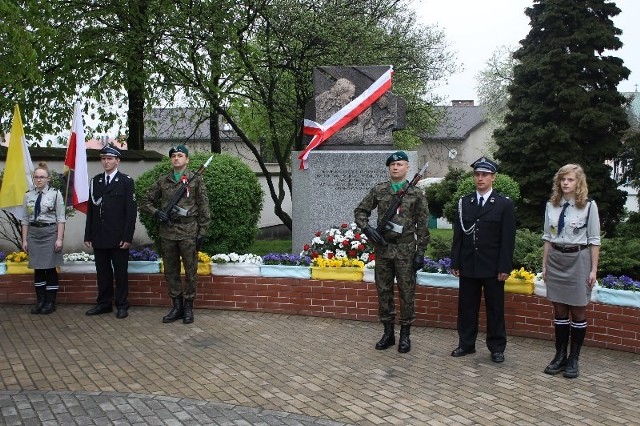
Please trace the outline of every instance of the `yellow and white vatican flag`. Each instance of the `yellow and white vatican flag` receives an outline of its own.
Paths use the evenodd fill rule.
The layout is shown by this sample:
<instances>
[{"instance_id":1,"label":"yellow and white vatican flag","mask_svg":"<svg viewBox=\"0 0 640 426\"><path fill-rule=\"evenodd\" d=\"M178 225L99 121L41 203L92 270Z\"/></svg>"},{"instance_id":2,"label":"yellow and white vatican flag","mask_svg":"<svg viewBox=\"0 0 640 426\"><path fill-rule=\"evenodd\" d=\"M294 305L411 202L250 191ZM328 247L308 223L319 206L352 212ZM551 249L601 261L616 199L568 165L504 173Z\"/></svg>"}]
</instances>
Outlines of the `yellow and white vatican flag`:
<instances>
[{"instance_id":1,"label":"yellow and white vatican flag","mask_svg":"<svg viewBox=\"0 0 640 426\"><path fill-rule=\"evenodd\" d=\"M11 212L16 218L21 219L23 215L23 202L25 193L33 187L33 182L32 177L34 169L26 141L20 112L18 104L16 104L14 110L5 167L3 175L2 185L0 188L0 208Z\"/></svg>"}]
</instances>

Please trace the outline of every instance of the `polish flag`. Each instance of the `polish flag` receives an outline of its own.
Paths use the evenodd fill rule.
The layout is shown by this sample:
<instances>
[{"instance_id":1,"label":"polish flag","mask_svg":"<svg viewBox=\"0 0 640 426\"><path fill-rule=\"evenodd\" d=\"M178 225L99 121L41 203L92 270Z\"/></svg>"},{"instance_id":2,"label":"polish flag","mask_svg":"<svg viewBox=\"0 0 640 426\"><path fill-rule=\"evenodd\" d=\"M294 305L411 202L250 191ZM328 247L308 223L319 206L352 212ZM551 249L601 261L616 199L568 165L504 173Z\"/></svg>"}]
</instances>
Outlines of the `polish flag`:
<instances>
[{"instance_id":1,"label":"polish flag","mask_svg":"<svg viewBox=\"0 0 640 426\"><path fill-rule=\"evenodd\" d=\"M86 214L88 207L89 192L86 150L86 145L81 107L79 102L75 102L71 133L64 164L64 173L67 179L67 187L65 199L67 205L72 206L77 210Z\"/></svg>"}]
</instances>

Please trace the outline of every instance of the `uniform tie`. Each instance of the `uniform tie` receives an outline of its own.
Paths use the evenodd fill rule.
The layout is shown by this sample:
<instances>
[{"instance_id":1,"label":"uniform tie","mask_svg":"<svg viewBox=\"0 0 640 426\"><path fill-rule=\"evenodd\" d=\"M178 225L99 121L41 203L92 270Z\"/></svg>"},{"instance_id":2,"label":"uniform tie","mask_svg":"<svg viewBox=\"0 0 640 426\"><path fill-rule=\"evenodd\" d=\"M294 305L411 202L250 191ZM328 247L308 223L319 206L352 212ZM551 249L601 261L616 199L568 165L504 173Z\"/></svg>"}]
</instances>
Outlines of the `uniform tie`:
<instances>
[{"instance_id":1,"label":"uniform tie","mask_svg":"<svg viewBox=\"0 0 640 426\"><path fill-rule=\"evenodd\" d=\"M562 211L561 211L558 223L558 235L561 233L564 227L565 222L564 219L566 210L569 205L570 205L569 202L565 202L563 205Z\"/></svg>"},{"instance_id":2,"label":"uniform tie","mask_svg":"<svg viewBox=\"0 0 640 426\"><path fill-rule=\"evenodd\" d=\"M41 206L42 192L40 192L39 191L38 196L35 202L34 211L34 220L38 221L37 220L37 219L40 214L41 210Z\"/></svg>"},{"instance_id":3,"label":"uniform tie","mask_svg":"<svg viewBox=\"0 0 640 426\"><path fill-rule=\"evenodd\" d=\"M481 212L483 207L484 199L482 195L479 199L478 203L477 214L479 215Z\"/></svg>"},{"instance_id":4,"label":"uniform tie","mask_svg":"<svg viewBox=\"0 0 640 426\"><path fill-rule=\"evenodd\" d=\"M105 186L108 186L110 182L110 177L108 174L106 178L106 182Z\"/></svg>"}]
</instances>

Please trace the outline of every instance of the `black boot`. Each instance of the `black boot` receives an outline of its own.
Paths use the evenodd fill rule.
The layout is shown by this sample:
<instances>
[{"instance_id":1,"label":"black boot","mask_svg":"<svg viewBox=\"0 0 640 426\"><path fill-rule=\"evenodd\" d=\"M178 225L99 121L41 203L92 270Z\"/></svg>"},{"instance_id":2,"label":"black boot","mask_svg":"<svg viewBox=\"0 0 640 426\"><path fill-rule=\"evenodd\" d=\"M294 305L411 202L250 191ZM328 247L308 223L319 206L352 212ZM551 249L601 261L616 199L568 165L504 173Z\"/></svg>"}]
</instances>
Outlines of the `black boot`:
<instances>
[{"instance_id":1,"label":"black boot","mask_svg":"<svg viewBox=\"0 0 640 426\"><path fill-rule=\"evenodd\" d=\"M408 353L411 349L411 344L409 336L410 336L410 332L411 324L401 325L400 336L398 348L398 352L403 353Z\"/></svg>"},{"instance_id":2,"label":"black boot","mask_svg":"<svg viewBox=\"0 0 640 426\"><path fill-rule=\"evenodd\" d=\"M567 351L570 329L570 324L568 319L554 319L555 331L555 339L556 353L553 359L545 369L543 373L554 375L564 371L567 363Z\"/></svg>"},{"instance_id":3,"label":"black boot","mask_svg":"<svg viewBox=\"0 0 640 426\"><path fill-rule=\"evenodd\" d=\"M384 333L380 341L376 343L375 348L377 350L385 350L391 346L395 345L394 324L391 322L384 322Z\"/></svg>"},{"instance_id":4,"label":"black boot","mask_svg":"<svg viewBox=\"0 0 640 426\"><path fill-rule=\"evenodd\" d=\"M563 376L567 378L577 378L579 375L579 363L578 363L580 352L586 333L586 321L579 323L572 323L571 328L571 351L568 357L567 362Z\"/></svg>"},{"instance_id":5,"label":"black boot","mask_svg":"<svg viewBox=\"0 0 640 426\"><path fill-rule=\"evenodd\" d=\"M183 299L182 295L177 297L172 298L173 306L169 313L163 317L162 322L165 323L171 323L175 321L184 317Z\"/></svg>"},{"instance_id":6,"label":"black boot","mask_svg":"<svg viewBox=\"0 0 640 426\"><path fill-rule=\"evenodd\" d=\"M56 302L57 290L46 290L45 298L45 302L40 313L40 314L47 315L45 314L50 314L56 310L55 303Z\"/></svg>"},{"instance_id":7,"label":"black boot","mask_svg":"<svg viewBox=\"0 0 640 426\"><path fill-rule=\"evenodd\" d=\"M193 307L193 299L185 299L184 302L184 310L183 323L186 324L190 324L194 322Z\"/></svg>"},{"instance_id":8,"label":"black boot","mask_svg":"<svg viewBox=\"0 0 640 426\"><path fill-rule=\"evenodd\" d=\"M39 286L35 286L36 297L36 305L30 310L31 314L40 314L46 301L45 286L43 285Z\"/></svg>"}]
</instances>

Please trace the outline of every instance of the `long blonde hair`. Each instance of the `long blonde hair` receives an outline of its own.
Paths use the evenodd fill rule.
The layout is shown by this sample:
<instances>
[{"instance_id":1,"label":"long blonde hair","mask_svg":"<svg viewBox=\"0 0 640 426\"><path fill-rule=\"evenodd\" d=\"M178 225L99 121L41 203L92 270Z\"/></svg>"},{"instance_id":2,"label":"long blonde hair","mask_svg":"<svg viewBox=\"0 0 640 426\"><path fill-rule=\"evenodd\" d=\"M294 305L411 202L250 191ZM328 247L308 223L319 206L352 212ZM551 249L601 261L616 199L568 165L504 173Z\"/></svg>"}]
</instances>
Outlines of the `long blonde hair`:
<instances>
[{"instance_id":1,"label":"long blonde hair","mask_svg":"<svg viewBox=\"0 0 640 426\"><path fill-rule=\"evenodd\" d=\"M588 189L585 172L581 166L576 164L568 164L561 167L554 176L552 190L552 194L549 201L556 207L560 206L563 195L560 180L569 173L574 172L576 176L577 181L575 193L575 197L576 207L581 209L586 206L588 199Z\"/></svg>"}]
</instances>

